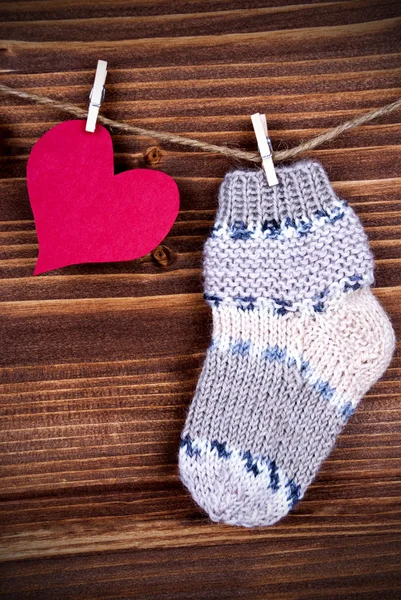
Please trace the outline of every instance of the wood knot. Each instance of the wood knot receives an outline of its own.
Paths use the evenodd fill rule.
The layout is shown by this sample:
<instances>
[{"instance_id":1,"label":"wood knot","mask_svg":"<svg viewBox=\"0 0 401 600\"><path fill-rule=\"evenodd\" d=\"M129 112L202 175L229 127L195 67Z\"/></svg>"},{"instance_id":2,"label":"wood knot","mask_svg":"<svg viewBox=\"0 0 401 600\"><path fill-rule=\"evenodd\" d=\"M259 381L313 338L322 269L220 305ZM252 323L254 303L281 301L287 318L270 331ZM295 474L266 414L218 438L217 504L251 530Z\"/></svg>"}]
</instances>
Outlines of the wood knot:
<instances>
[{"instance_id":1,"label":"wood knot","mask_svg":"<svg viewBox=\"0 0 401 600\"><path fill-rule=\"evenodd\" d=\"M170 266L175 260L176 256L173 250L172 250L165 245L159 245L152 251L151 255L153 260L159 265L164 268Z\"/></svg>"},{"instance_id":2,"label":"wood knot","mask_svg":"<svg viewBox=\"0 0 401 600\"><path fill-rule=\"evenodd\" d=\"M162 153L161 149L157 146L154 146L150 147L146 150L144 158L145 158L145 162L151 167L155 167L155 166L159 165L162 159Z\"/></svg>"}]
</instances>

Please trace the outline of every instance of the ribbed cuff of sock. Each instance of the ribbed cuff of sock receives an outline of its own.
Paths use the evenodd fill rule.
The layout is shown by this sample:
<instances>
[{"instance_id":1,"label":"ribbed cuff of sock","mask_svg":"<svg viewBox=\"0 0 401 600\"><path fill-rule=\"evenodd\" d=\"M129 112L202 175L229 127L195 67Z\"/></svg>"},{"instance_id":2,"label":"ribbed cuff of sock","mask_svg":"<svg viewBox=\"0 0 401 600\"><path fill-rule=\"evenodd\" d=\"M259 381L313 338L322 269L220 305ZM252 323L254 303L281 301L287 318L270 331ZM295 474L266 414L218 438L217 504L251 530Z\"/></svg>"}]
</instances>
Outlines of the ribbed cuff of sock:
<instances>
[{"instance_id":1,"label":"ribbed cuff of sock","mask_svg":"<svg viewBox=\"0 0 401 600\"><path fill-rule=\"evenodd\" d=\"M302 160L288 166L276 166L277 177L279 182L277 186L269 187L263 169L253 170L238 170L228 173L225 177L219 192L219 206L216 218L216 225L224 225L230 227L239 223L243 224L250 228L261 226L265 223L275 222L279 224L289 219L298 221L304 218L309 219L321 212L330 213L345 202L337 196L332 187L327 174L322 165L318 162L310 160Z\"/></svg>"}]
</instances>

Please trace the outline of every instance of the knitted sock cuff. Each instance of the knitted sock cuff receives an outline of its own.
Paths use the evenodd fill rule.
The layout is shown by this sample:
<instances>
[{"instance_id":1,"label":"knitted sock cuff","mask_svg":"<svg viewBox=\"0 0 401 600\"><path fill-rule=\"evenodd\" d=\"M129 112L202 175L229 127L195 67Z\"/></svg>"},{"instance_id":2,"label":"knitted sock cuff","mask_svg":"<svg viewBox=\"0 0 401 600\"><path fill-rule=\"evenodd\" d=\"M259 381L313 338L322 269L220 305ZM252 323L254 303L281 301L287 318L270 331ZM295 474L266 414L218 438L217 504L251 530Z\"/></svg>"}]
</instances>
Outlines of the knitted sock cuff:
<instances>
[{"instance_id":1,"label":"knitted sock cuff","mask_svg":"<svg viewBox=\"0 0 401 600\"><path fill-rule=\"evenodd\" d=\"M343 293L373 284L373 259L363 227L353 209L335 194L323 167L317 162L305 160L286 167L277 167L279 185L268 187L263 171L238 170L227 174L220 189L218 210L215 226L205 244L204 253L204 288L206 300L213 306L233 303L243 310L265 306L282 316L302 312L322 312Z\"/></svg>"},{"instance_id":2,"label":"knitted sock cuff","mask_svg":"<svg viewBox=\"0 0 401 600\"><path fill-rule=\"evenodd\" d=\"M250 229L272 223L296 222L304 218L309 219L316 215L334 212L346 204L340 200L334 191L325 170L320 163L310 160L301 160L289 166L275 166L279 185L272 187L268 186L264 172L260 169L256 170L237 170L226 175L220 189L219 196L219 207L216 219L216 226L237 226L241 224Z\"/></svg>"}]
</instances>

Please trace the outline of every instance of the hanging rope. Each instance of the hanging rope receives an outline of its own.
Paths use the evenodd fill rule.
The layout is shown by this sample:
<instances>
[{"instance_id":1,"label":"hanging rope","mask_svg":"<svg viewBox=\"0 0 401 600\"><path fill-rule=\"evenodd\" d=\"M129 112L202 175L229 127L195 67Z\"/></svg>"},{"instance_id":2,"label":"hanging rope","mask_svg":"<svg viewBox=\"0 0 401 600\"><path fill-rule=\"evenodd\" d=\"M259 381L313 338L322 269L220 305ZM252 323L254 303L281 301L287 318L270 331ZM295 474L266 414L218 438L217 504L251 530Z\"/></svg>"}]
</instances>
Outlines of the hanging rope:
<instances>
[{"instance_id":1,"label":"hanging rope","mask_svg":"<svg viewBox=\"0 0 401 600\"><path fill-rule=\"evenodd\" d=\"M217 153L227 156L257 163L262 161L259 153L246 151L225 146L212 144L202 141L166 132L162 132L112 120L99 114L98 121L118 131L152 137L168 143L186 146L208 152ZM391 113L401 107L401 97L398 100L374 110L363 113L309 140L305 141L293 148L274 152L272 157L278 161L292 158L304 152L315 148L338 137L344 132L364 124L377 118ZM87 111L74 105L57 101L47 97L19 90L0 84L0 92L12 96L32 101L40 105L49 106L66 112L78 118L87 118Z\"/></svg>"}]
</instances>

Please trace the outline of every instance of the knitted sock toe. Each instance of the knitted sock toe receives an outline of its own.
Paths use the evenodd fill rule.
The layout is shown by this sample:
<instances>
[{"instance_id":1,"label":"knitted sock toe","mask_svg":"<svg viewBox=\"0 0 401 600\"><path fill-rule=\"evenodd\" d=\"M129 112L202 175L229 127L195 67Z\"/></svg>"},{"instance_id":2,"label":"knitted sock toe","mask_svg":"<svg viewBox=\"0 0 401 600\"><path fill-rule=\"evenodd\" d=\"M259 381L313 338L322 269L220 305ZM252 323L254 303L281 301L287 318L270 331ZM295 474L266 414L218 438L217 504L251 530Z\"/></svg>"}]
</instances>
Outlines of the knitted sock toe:
<instances>
[{"instance_id":1,"label":"knitted sock toe","mask_svg":"<svg viewBox=\"0 0 401 600\"><path fill-rule=\"evenodd\" d=\"M317 162L301 161L289 167L277 167L279 186L268 188L263 171L236 171L227 175L221 187L215 227L205 246L204 262L205 294L213 312L213 337L181 437L179 459L181 478L195 500L214 521L246 526L269 525L284 517L304 494L335 442L337 436L363 396L388 366L394 347L394 334L389 320L370 290L373 279L373 261L363 229L352 208L337 197L322 166Z\"/></svg>"}]
</instances>

